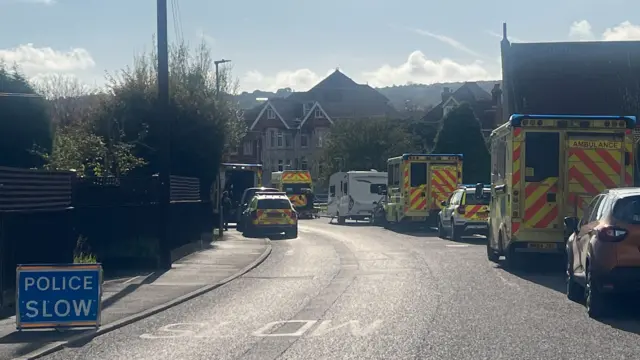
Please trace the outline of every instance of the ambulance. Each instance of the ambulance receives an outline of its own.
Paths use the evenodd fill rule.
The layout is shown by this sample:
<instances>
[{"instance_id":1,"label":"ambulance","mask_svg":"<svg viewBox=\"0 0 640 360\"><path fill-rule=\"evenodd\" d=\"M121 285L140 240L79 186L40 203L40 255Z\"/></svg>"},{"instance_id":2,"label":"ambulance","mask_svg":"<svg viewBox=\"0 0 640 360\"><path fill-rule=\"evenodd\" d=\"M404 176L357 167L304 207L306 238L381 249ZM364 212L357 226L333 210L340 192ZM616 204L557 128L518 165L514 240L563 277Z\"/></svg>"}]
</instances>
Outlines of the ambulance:
<instances>
[{"instance_id":1,"label":"ambulance","mask_svg":"<svg viewBox=\"0 0 640 360\"><path fill-rule=\"evenodd\" d=\"M285 171L272 172L271 179L272 186L280 191L286 192L287 195L297 211L300 218L313 218L314 209L313 202L312 177L309 170L283 170Z\"/></svg>"},{"instance_id":2,"label":"ambulance","mask_svg":"<svg viewBox=\"0 0 640 360\"><path fill-rule=\"evenodd\" d=\"M500 256L505 255L508 266L518 267L530 253L564 255L566 235L564 227L564 217L582 217L584 210L592 197L609 188L633 186L635 146L633 132L637 119L633 116L532 115L515 114L504 124L493 131L491 137L492 178L491 183L492 198L489 219L490 226L487 247L487 256L490 261L497 262Z\"/></svg>"},{"instance_id":3,"label":"ambulance","mask_svg":"<svg viewBox=\"0 0 640 360\"><path fill-rule=\"evenodd\" d=\"M386 222L387 226L405 224L437 226L438 215L442 208L442 204L458 187L462 180L462 166L463 158L462 154L404 154L400 156L388 159L386 201L384 208Z\"/></svg>"}]
</instances>

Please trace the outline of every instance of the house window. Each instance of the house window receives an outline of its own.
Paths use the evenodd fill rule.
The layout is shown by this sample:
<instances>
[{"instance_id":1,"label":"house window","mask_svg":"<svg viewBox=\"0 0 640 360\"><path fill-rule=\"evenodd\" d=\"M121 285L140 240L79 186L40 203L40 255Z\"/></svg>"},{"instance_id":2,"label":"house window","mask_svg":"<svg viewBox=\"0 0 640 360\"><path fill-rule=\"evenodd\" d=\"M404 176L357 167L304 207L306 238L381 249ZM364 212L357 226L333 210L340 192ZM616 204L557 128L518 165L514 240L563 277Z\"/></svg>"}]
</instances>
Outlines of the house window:
<instances>
[{"instance_id":1,"label":"house window","mask_svg":"<svg viewBox=\"0 0 640 360\"><path fill-rule=\"evenodd\" d=\"M277 146L279 147L283 147L283 137L284 135L282 131L278 131L277 138Z\"/></svg>"},{"instance_id":2,"label":"house window","mask_svg":"<svg viewBox=\"0 0 640 360\"><path fill-rule=\"evenodd\" d=\"M300 165L301 170L308 170L308 163L306 157L301 157L301 167Z\"/></svg>"},{"instance_id":3,"label":"house window","mask_svg":"<svg viewBox=\"0 0 640 360\"><path fill-rule=\"evenodd\" d=\"M268 108L267 109L267 119L275 119L276 117L275 111L270 107Z\"/></svg>"},{"instance_id":4,"label":"house window","mask_svg":"<svg viewBox=\"0 0 640 360\"><path fill-rule=\"evenodd\" d=\"M279 159L278 162L278 171L283 171L284 169L284 164L282 159Z\"/></svg>"},{"instance_id":5,"label":"house window","mask_svg":"<svg viewBox=\"0 0 640 360\"><path fill-rule=\"evenodd\" d=\"M270 130L270 147L273 148L275 147L276 139L275 131L274 130Z\"/></svg>"},{"instance_id":6,"label":"house window","mask_svg":"<svg viewBox=\"0 0 640 360\"><path fill-rule=\"evenodd\" d=\"M286 159L286 167L287 169L291 169L291 159Z\"/></svg>"},{"instance_id":7,"label":"house window","mask_svg":"<svg viewBox=\"0 0 640 360\"><path fill-rule=\"evenodd\" d=\"M308 147L308 135L306 134L301 134L300 143L302 148L303 147Z\"/></svg>"},{"instance_id":8,"label":"house window","mask_svg":"<svg viewBox=\"0 0 640 360\"><path fill-rule=\"evenodd\" d=\"M287 148L291 148L292 146L292 137L291 133L286 133L285 136L285 147Z\"/></svg>"},{"instance_id":9,"label":"house window","mask_svg":"<svg viewBox=\"0 0 640 360\"><path fill-rule=\"evenodd\" d=\"M243 154L246 155L253 155L253 142L251 141L245 141L243 144Z\"/></svg>"},{"instance_id":10,"label":"house window","mask_svg":"<svg viewBox=\"0 0 640 360\"><path fill-rule=\"evenodd\" d=\"M324 117L322 112L321 109L317 108L315 110L315 118L318 118L319 119Z\"/></svg>"},{"instance_id":11,"label":"house window","mask_svg":"<svg viewBox=\"0 0 640 360\"><path fill-rule=\"evenodd\" d=\"M321 176L323 175L323 168L322 164L318 164L318 175Z\"/></svg>"}]
</instances>

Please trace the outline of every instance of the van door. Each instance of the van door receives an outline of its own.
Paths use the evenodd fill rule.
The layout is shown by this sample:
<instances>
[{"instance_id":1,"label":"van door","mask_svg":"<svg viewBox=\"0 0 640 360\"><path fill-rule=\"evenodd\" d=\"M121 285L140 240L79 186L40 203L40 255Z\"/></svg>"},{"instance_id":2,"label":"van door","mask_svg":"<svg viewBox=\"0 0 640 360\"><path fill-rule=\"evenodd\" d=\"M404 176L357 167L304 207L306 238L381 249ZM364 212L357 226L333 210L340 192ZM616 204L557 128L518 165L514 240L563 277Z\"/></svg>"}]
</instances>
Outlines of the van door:
<instances>
[{"instance_id":1,"label":"van door","mask_svg":"<svg viewBox=\"0 0 640 360\"><path fill-rule=\"evenodd\" d=\"M453 164L439 164L435 165L433 163L430 167L431 176L430 183L430 194L431 196L429 209L442 209L441 202L447 200L451 193L455 191L458 185L457 173L458 169L457 165Z\"/></svg>"},{"instance_id":2,"label":"van door","mask_svg":"<svg viewBox=\"0 0 640 360\"><path fill-rule=\"evenodd\" d=\"M409 187L408 216L427 216L427 189L426 189L428 181L427 174L428 164L425 162L414 161L409 163Z\"/></svg>"},{"instance_id":3,"label":"van door","mask_svg":"<svg viewBox=\"0 0 640 360\"><path fill-rule=\"evenodd\" d=\"M566 143L567 171L567 215L582 218L583 210L593 197L606 189L618 187L623 185L625 167L624 156L624 134L607 134L568 133Z\"/></svg>"},{"instance_id":4,"label":"van door","mask_svg":"<svg viewBox=\"0 0 640 360\"><path fill-rule=\"evenodd\" d=\"M523 226L530 229L559 229L561 224L560 217L558 191L559 193L560 161L560 132L526 131L524 151L525 186Z\"/></svg>"}]
</instances>

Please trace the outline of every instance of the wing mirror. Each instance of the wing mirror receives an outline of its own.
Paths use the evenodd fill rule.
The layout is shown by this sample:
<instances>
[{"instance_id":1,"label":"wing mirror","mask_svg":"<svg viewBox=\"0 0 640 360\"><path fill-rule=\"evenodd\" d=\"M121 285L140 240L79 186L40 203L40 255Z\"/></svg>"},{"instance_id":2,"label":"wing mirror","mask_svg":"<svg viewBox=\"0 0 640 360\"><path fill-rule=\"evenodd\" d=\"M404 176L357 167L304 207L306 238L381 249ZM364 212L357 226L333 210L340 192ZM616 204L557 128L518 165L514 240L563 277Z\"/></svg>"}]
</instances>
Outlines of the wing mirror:
<instances>
[{"instance_id":1,"label":"wing mirror","mask_svg":"<svg viewBox=\"0 0 640 360\"><path fill-rule=\"evenodd\" d=\"M565 217L564 220L565 229L572 233L577 233L578 231L578 225L579 221L577 217Z\"/></svg>"}]
</instances>

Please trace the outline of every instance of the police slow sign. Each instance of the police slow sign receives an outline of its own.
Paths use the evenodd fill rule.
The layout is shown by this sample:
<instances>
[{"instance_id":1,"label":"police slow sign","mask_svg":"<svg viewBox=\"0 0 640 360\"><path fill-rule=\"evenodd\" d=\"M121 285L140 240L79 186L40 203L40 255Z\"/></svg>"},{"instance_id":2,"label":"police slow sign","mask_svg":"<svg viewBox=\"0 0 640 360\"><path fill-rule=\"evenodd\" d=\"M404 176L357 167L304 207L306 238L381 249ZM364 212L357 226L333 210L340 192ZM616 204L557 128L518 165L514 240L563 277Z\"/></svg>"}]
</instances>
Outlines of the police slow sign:
<instances>
[{"instance_id":1,"label":"police slow sign","mask_svg":"<svg viewBox=\"0 0 640 360\"><path fill-rule=\"evenodd\" d=\"M17 269L17 303L16 326L18 330L67 327L99 327L100 319L102 287L102 269L100 264L71 264L69 265L19 265Z\"/></svg>"}]
</instances>

